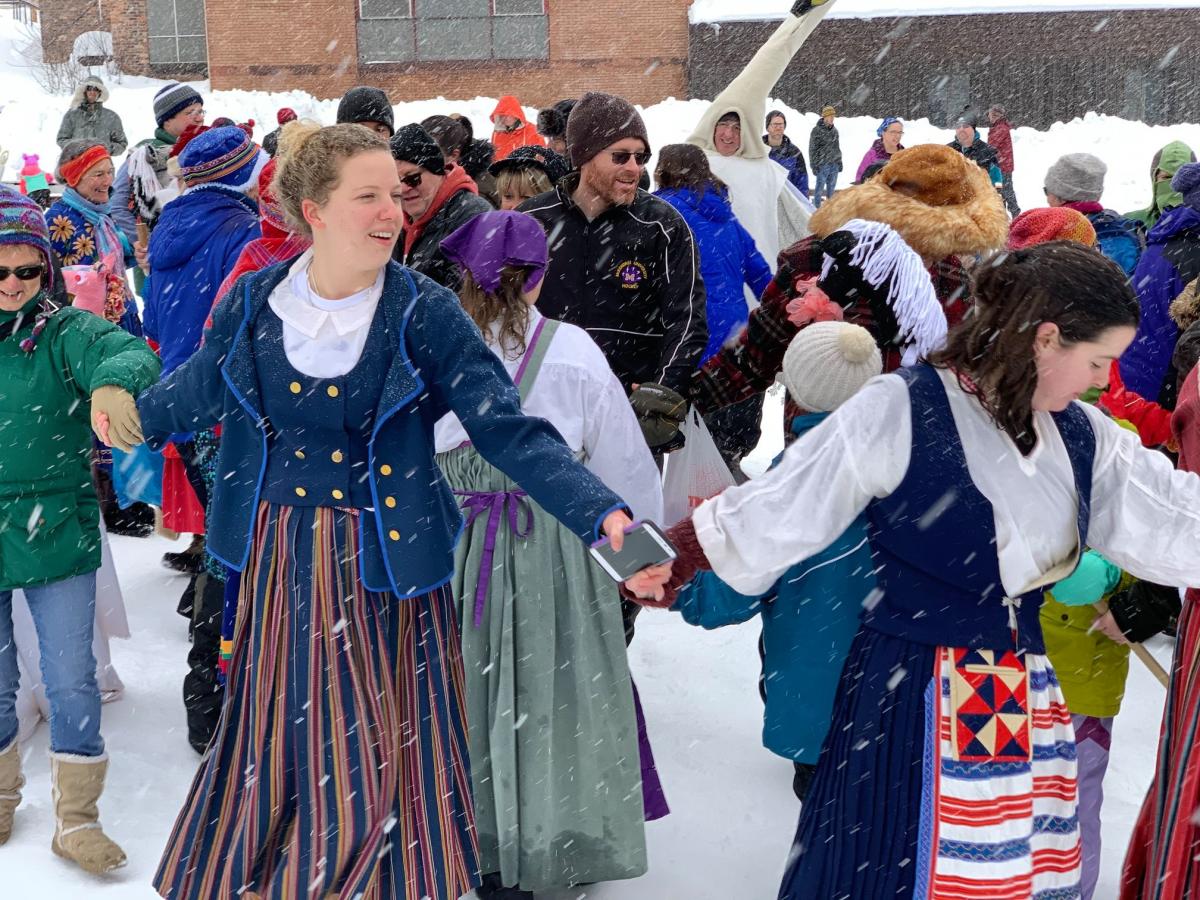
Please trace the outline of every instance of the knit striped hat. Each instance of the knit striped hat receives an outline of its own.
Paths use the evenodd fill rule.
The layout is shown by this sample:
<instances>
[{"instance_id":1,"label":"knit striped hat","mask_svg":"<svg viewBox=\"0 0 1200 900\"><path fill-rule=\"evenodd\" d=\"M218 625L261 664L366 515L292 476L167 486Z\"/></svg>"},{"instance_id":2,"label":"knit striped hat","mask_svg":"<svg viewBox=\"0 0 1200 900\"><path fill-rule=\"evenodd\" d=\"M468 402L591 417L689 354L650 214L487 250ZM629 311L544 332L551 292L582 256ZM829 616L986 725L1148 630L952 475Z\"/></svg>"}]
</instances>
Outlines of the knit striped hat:
<instances>
[{"instance_id":1,"label":"knit striped hat","mask_svg":"<svg viewBox=\"0 0 1200 900\"><path fill-rule=\"evenodd\" d=\"M268 159L243 130L235 125L207 130L190 141L179 156L180 174L188 188L206 184L216 183L243 190L255 184L258 176Z\"/></svg>"},{"instance_id":2,"label":"knit striped hat","mask_svg":"<svg viewBox=\"0 0 1200 900\"><path fill-rule=\"evenodd\" d=\"M1012 221L1007 246L1007 250L1018 250L1057 240L1068 240L1089 247L1096 247L1097 237L1094 228L1086 216L1076 210L1066 207L1026 209Z\"/></svg>"},{"instance_id":3,"label":"knit striped hat","mask_svg":"<svg viewBox=\"0 0 1200 900\"><path fill-rule=\"evenodd\" d=\"M204 103L201 95L189 85L173 82L168 84L158 91L154 98L153 105L156 124L161 128L166 122L185 109L195 103Z\"/></svg>"},{"instance_id":4,"label":"knit striped hat","mask_svg":"<svg viewBox=\"0 0 1200 900\"><path fill-rule=\"evenodd\" d=\"M38 250L44 258L46 267L45 284L50 287L53 283L53 266L51 258L52 249L49 232L42 208L34 201L10 186L0 184L0 245L29 245Z\"/></svg>"}]
</instances>

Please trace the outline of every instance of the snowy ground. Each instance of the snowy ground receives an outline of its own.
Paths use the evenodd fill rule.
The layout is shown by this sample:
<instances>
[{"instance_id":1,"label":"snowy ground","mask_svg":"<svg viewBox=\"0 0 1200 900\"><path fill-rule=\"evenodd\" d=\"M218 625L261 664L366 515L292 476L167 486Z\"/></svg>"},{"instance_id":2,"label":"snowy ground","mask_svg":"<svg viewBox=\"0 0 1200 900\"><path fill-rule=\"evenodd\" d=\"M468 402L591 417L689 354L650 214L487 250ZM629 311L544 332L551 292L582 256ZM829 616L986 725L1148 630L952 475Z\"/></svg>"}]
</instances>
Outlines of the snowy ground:
<instances>
[{"instance_id":1,"label":"snowy ground","mask_svg":"<svg viewBox=\"0 0 1200 900\"><path fill-rule=\"evenodd\" d=\"M655 750L673 812L668 818L649 824L650 872L640 879L539 896L539 900L733 900L758 900L775 896L799 807L791 792L791 765L762 748L755 623L710 633L687 625L675 614L647 610L640 618L630 660L644 703ZM11 843L0 850L0 896L76 900L146 900L156 896L148 884L199 757L188 747L180 687L187 650L186 623L173 610L186 581L160 568L159 555L171 545L160 539L114 538L114 553L127 600L133 640L113 642L113 660L128 689L123 700L104 706L103 729L111 758L110 783L101 807L106 830L127 850L130 866L105 879L91 879L50 853L52 823L45 725L23 746L28 782ZM1097 898L1113 898L1126 837L1151 774L1164 692L1139 663L1133 662L1125 707L1115 726L1113 758L1106 785L1104 872ZM1171 646L1163 639L1153 648L1165 662Z\"/></svg>"}]
</instances>

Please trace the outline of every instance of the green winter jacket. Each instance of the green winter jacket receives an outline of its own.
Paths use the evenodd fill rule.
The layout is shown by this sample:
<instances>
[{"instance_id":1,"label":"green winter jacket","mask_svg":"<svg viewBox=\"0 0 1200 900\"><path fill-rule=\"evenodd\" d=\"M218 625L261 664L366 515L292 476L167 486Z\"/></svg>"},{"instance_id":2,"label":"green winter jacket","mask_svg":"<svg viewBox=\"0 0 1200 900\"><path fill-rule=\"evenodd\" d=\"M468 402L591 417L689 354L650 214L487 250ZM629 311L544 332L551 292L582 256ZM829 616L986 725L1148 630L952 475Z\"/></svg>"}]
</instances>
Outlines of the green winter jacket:
<instances>
[{"instance_id":1,"label":"green winter jacket","mask_svg":"<svg viewBox=\"0 0 1200 900\"><path fill-rule=\"evenodd\" d=\"M97 387L114 384L136 395L157 380L161 363L146 343L92 313L68 307L53 314L30 353L18 346L34 330L32 316L12 335L0 341L0 590L50 583L98 569L100 562L99 507L91 476L90 393Z\"/></svg>"},{"instance_id":2,"label":"green winter jacket","mask_svg":"<svg viewBox=\"0 0 1200 900\"><path fill-rule=\"evenodd\" d=\"M1129 646L1116 643L1099 631L1088 632L1098 613L1092 605L1067 605L1056 600L1052 592L1046 592L1040 617L1047 654L1056 674L1069 710L1073 714L1102 718L1115 716L1119 711L1125 688L1129 665ZM1096 599L1107 598L1127 587L1135 580L1104 560L1111 574L1104 590L1096 592Z\"/></svg>"},{"instance_id":3,"label":"green winter jacket","mask_svg":"<svg viewBox=\"0 0 1200 900\"><path fill-rule=\"evenodd\" d=\"M1128 213L1126 217L1142 224L1148 232L1167 209L1182 205L1183 196L1171 188L1170 180L1158 182L1155 176L1160 169L1173 177L1183 165L1196 161L1196 155L1189 146L1181 141L1174 141L1163 147L1153 158L1150 174L1151 178L1152 204L1147 208Z\"/></svg>"}]
</instances>

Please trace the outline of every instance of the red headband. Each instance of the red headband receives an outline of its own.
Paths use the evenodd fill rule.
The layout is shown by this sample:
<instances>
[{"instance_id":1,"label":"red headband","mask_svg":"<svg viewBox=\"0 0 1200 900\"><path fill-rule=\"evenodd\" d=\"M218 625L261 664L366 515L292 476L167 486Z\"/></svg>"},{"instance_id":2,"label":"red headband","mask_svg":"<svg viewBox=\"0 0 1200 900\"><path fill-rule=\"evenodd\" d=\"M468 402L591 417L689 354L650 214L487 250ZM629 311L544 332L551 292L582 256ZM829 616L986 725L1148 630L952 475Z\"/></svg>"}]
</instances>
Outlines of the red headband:
<instances>
[{"instance_id":1,"label":"red headband","mask_svg":"<svg viewBox=\"0 0 1200 900\"><path fill-rule=\"evenodd\" d=\"M72 188L76 187L86 172L100 161L111 158L107 149L102 145L94 145L86 150L82 155L65 163L60 163L59 170L64 181Z\"/></svg>"}]
</instances>

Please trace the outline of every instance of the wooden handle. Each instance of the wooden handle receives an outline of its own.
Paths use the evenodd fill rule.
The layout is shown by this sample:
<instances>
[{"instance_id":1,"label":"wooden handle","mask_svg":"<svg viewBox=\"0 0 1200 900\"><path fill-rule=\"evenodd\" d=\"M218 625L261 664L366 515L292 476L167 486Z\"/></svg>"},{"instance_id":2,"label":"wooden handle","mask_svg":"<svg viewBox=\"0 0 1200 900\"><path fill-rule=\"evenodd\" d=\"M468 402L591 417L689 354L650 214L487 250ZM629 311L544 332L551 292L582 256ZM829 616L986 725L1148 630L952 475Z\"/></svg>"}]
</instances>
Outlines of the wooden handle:
<instances>
[{"instance_id":1,"label":"wooden handle","mask_svg":"<svg viewBox=\"0 0 1200 900\"><path fill-rule=\"evenodd\" d=\"M147 246L149 238L149 229L145 222L139 220L136 224L137 238L139 243Z\"/></svg>"},{"instance_id":2,"label":"wooden handle","mask_svg":"<svg viewBox=\"0 0 1200 900\"><path fill-rule=\"evenodd\" d=\"M1165 688L1169 687L1169 675L1143 644L1131 642L1129 645L1133 653L1137 657ZM1101 600L1093 605L1100 615L1106 614L1109 610L1109 606L1106 600Z\"/></svg>"}]
</instances>

